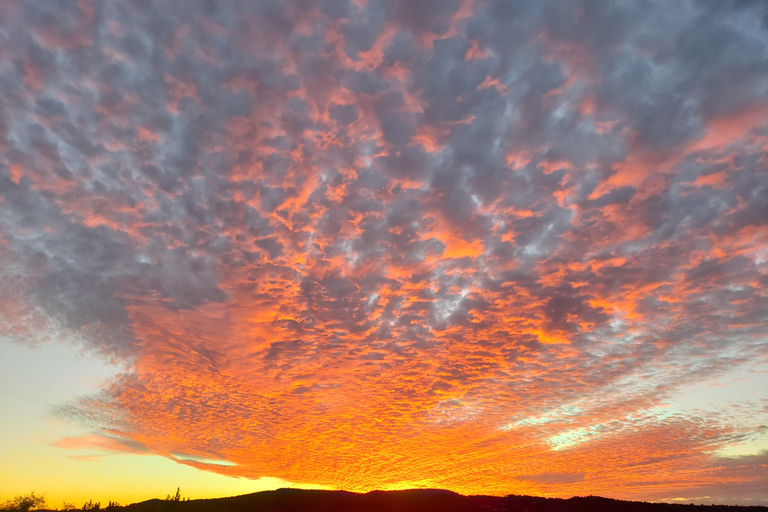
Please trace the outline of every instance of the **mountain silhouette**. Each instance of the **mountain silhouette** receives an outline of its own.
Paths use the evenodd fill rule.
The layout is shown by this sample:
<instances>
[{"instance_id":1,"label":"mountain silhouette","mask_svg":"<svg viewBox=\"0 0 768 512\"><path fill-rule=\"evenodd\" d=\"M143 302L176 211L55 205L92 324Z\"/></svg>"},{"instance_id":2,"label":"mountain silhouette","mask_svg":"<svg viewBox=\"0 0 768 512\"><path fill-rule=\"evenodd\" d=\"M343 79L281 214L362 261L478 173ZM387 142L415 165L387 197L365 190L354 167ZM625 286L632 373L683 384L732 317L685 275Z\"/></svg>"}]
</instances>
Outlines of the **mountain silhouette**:
<instances>
[{"instance_id":1,"label":"mountain silhouette","mask_svg":"<svg viewBox=\"0 0 768 512\"><path fill-rule=\"evenodd\" d=\"M593 496L565 499L510 495L505 497L487 496L465 496L446 490L422 489L395 491L374 491L364 494L342 491L279 489L272 491L264 491L235 497L184 501L172 501L155 499L122 507L125 512L507 512L680 512L704 509L709 512L768 512L768 507L756 506L690 505L623 501Z\"/></svg>"}]
</instances>

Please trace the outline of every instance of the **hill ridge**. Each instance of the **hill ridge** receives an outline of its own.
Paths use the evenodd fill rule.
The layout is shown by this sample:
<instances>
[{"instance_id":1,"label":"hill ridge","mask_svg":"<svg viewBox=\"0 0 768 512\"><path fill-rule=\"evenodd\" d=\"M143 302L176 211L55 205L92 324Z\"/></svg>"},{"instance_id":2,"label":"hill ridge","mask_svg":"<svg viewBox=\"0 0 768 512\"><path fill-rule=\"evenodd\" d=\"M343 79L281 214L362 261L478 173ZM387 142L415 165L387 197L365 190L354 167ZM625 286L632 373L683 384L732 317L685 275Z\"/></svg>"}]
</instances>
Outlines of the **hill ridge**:
<instances>
[{"instance_id":1,"label":"hill ridge","mask_svg":"<svg viewBox=\"0 0 768 512\"><path fill-rule=\"evenodd\" d=\"M702 509L711 512L768 512L768 507L762 506L727 505L694 505L627 501L597 496L576 496L569 498L551 498L510 494L506 496L464 495L445 489L430 489L376 490L363 493L339 490L311 490L288 488L283 488L230 497L198 499L180 502L156 499L144 501L118 508L127 512L391 512L602 512L682 512Z\"/></svg>"}]
</instances>

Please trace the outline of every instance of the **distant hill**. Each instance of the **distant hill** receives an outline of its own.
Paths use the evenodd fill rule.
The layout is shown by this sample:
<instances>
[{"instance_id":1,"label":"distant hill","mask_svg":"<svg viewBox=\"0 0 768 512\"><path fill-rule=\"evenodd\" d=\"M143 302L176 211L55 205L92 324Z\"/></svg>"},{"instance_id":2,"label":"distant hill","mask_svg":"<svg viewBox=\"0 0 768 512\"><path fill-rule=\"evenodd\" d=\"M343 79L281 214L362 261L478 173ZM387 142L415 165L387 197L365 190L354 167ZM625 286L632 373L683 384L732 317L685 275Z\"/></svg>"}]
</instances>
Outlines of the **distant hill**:
<instances>
[{"instance_id":1,"label":"distant hill","mask_svg":"<svg viewBox=\"0 0 768 512\"><path fill-rule=\"evenodd\" d=\"M690 512L696 510L711 512L768 512L768 507L746 506L706 505L701 506L623 501L591 496L562 499L519 496L496 497L492 496L464 496L450 491L421 489L398 491L375 491L364 494L341 491L281 489L227 498L183 501L151 500L118 508L125 512L443 512L673 512Z\"/></svg>"}]
</instances>

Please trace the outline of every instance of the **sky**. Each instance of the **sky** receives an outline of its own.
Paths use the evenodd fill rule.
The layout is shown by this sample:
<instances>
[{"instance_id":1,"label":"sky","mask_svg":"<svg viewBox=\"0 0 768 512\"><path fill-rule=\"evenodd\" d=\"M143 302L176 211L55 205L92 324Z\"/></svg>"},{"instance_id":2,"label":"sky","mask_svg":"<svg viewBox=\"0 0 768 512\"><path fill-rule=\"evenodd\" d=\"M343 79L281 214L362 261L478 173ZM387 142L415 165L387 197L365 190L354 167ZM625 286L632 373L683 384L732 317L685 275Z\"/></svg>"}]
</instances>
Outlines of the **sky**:
<instances>
[{"instance_id":1,"label":"sky","mask_svg":"<svg viewBox=\"0 0 768 512\"><path fill-rule=\"evenodd\" d=\"M36 490L54 507L89 499L127 503L175 493L199 499L290 486L360 491L429 487L469 494L597 495L634 500L768 504L768 3L761 0L640 1L506 0L18 1L0 4L0 500Z\"/></svg>"}]
</instances>

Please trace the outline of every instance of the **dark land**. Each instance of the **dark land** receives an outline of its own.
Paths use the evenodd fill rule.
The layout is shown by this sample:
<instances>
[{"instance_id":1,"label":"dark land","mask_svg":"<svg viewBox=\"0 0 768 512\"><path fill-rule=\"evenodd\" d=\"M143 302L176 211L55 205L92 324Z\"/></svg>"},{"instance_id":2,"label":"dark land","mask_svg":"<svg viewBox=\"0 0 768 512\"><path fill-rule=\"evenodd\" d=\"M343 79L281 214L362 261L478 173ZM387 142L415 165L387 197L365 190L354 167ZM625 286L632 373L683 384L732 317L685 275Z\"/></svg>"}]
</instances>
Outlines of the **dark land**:
<instances>
[{"instance_id":1,"label":"dark land","mask_svg":"<svg viewBox=\"0 0 768 512\"><path fill-rule=\"evenodd\" d=\"M183 501L161 500L155 499L122 507L114 507L114 511L133 512L393 512L513 512L681 512L699 510L709 512L768 512L768 507L757 506L695 505L637 502L623 501L592 496L563 499L511 495L506 497L484 496L464 496L450 491L425 489L396 491L375 491L364 494L340 491L280 489L227 498Z\"/></svg>"}]
</instances>

